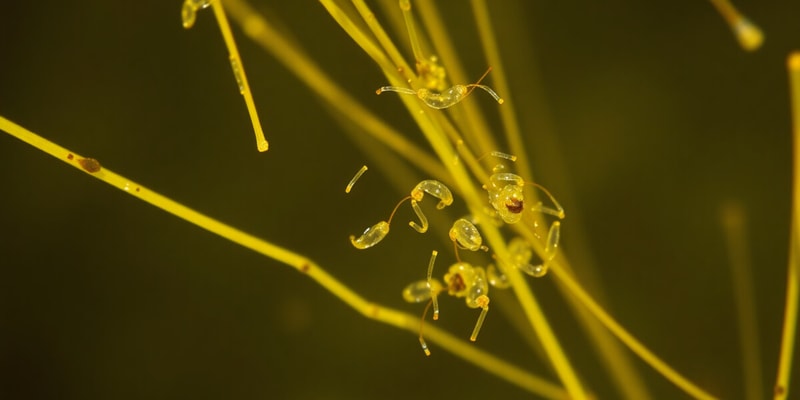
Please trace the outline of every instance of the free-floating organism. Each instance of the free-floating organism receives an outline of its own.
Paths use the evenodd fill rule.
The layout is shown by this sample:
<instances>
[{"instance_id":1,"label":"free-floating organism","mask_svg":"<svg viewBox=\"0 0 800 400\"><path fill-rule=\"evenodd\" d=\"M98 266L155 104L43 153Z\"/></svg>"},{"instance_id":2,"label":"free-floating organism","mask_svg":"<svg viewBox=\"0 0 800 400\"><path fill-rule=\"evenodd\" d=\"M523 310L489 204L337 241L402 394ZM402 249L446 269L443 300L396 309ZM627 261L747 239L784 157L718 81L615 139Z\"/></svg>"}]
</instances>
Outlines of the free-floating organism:
<instances>
[{"instance_id":1,"label":"free-floating organism","mask_svg":"<svg viewBox=\"0 0 800 400\"><path fill-rule=\"evenodd\" d=\"M363 165L359 171L357 171L353 178L350 180L345 189L345 193L349 193L356 182L368 169L367 165Z\"/></svg>"}]
</instances>

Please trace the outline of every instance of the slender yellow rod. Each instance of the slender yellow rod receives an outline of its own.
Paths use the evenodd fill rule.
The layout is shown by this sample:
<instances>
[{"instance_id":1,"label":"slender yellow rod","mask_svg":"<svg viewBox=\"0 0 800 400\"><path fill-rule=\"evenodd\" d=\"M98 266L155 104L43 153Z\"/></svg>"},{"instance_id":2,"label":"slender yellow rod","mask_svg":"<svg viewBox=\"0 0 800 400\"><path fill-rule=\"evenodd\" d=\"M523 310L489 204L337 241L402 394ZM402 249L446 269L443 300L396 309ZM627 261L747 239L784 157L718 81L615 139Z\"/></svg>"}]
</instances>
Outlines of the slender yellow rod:
<instances>
[{"instance_id":1,"label":"slender yellow rod","mask_svg":"<svg viewBox=\"0 0 800 400\"><path fill-rule=\"evenodd\" d=\"M730 262L734 299L737 313L739 338L740 342L744 393L746 399L755 400L763 398L762 364L759 345L760 341L753 284L752 267L748 242L746 236L746 216L741 204L737 202L732 202L723 206L721 214L721 219Z\"/></svg>"},{"instance_id":2,"label":"slender yellow rod","mask_svg":"<svg viewBox=\"0 0 800 400\"><path fill-rule=\"evenodd\" d=\"M222 0L184 0L181 14L184 28L189 29L194 25L196 18L196 13L201 9L211 6L212 8L229 54L229 60L240 94L243 95L254 130L258 151L263 152L267 151L269 146L263 132L249 85L245 73L243 64L236 45L222 4Z\"/></svg>"},{"instance_id":3,"label":"slender yellow rod","mask_svg":"<svg viewBox=\"0 0 800 400\"><path fill-rule=\"evenodd\" d=\"M760 48L764 40L764 36L760 28L745 17L737 10L729 0L710 0L712 4L722 16L733 32L737 40L742 48L747 51L754 51Z\"/></svg>"},{"instance_id":4,"label":"slender yellow rod","mask_svg":"<svg viewBox=\"0 0 800 400\"><path fill-rule=\"evenodd\" d=\"M103 167L99 161L81 155L58 145L0 116L0 129L38 149L100 180L152 205L244 247L289 266L307 275L336 297L364 316L418 335L418 317L368 301L331 275L313 261L299 254L259 238L198 212L147 188L136 182ZM564 399L567 393L556 385L529 373L435 327L430 326L425 335L444 349L493 374L536 395L552 399Z\"/></svg>"},{"instance_id":5,"label":"slender yellow rod","mask_svg":"<svg viewBox=\"0 0 800 400\"><path fill-rule=\"evenodd\" d=\"M777 377L774 392L774 399L787 399L790 389L790 381L796 336L798 304L798 292L800 284L800 260L797 255L800 250L800 52L792 52L788 58L788 68L790 80L791 102L791 110L793 121L794 154L793 175L793 189L791 230L789 248L789 264L787 268L787 283L782 338Z\"/></svg>"}]
</instances>

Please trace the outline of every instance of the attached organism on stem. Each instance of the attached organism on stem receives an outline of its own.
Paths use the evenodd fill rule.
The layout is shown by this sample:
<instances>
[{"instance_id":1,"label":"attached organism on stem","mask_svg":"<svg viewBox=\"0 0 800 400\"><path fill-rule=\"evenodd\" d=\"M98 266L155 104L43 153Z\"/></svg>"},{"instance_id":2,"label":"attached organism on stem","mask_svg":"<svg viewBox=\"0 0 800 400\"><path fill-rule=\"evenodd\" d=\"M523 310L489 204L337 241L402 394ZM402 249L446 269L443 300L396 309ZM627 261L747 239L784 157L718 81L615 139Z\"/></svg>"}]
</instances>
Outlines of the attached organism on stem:
<instances>
[{"instance_id":1,"label":"attached organism on stem","mask_svg":"<svg viewBox=\"0 0 800 400\"><path fill-rule=\"evenodd\" d=\"M452 192L445 185L438 181L434 180L423 180L416 185L411 191L410 195L403 198L397 203L387 221L382 221L366 229L361 236L357 238L352 234L350 237L351 242L356 249L367 249L379 243L389 232L391 222L396 212L405 200L410 200L412 208L419 219L419 224L414 221L410 221L408 225L420 233L425 233L428 228L428 221L421 208L418 203L421 202L426 193L441 200L437 205L437 209L442 209L447 206L452 204L453 200Z\"/></svg>"},{"instance_id":2,"label":"attached organism on stem","mask_svg":"<svg viewBox=\"0 0 800 400\"><path fill-rule=\"evenodd\" d=\"M424 339L422 330L425 317L430 306L434 307L434 320L438 319L439 311L437 295L446 290L449 295L465 299L466 305L470 308L481 308L481 312L470 337L471 342L476 340L489 309L488 284L485 270L481 267L476 267L464 262L458 262L452 265L444 276L444 284L432 277L432 272L437 252L433 251L429 263L427 276L426 280L421 280L408 285L402 292L403 297L407 302L414 303L429 301L421 318L419 342L427 356L431 354Z\"/></svg>"},{"instance_id":3,"label":"attached organism on stem","mask_svg":"<svg viewBox=\"0 0 800 400\"><path fill-rule=\"evenodd\" d=\"M480 83L491 70L491 66L476 83L463 85L458 84L442 92L436 92L426 88L422 88L415 90L409 88L390 86L384 86L375 91L379 95L384 92L388 91L401 93L415 95L427 105L432 108L437 109L443 109L448 108L458 103L468 96L476 87L485 91L491 95L499 104L503 104L504 100L497 95L491 88Z\"/></svg>"}]
</instances>

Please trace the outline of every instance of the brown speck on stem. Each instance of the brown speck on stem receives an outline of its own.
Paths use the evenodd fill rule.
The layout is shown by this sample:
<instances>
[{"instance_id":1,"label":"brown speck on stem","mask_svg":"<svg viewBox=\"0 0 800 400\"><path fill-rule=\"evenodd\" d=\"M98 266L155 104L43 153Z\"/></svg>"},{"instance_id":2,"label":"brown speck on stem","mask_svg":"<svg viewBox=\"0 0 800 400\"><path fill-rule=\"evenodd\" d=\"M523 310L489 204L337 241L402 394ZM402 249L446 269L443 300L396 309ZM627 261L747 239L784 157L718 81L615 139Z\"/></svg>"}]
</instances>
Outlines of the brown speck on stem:
<instances>
[{"instance_id":1,"label":"brown speck on stem","mask_svg":"<svg viewBox=\"0 0 800 400\"><path fill-rule=\"evenodd\" d=\"M90 158L85 158L78 160L78 162L82 168L86 171L90 173L95 173L100 171L101 167L100 163L96 159Z\"/></svg>"},{"instance_id":2,"label":"brown speck on stem","mask_svg":"<svg viewBox=\"0 0 800 400\"><path fill-rule=\"evenodd\" d=\"M300 267L300 271L303 273L308 273L308 272L310 269L310 265L306 263Z\"/></svg>"},{"instance_id":3,"label":"brown speck on stem","mask_svg":"<svg viewBox=\"0 0 800 400\"><path fill-rule=\"evenodd\" d=\"M74 159L74 155L72 153L68 153L67 158L68 160L72 160Z\"/></svg>"},{"instance_id":4,"label":"brown speck on stem","mask_svg":"<svg viewBox=\"0 0 800 400\"><path fill-rule=\"evenodd\" d=\"M776 385L774 389L774 395L777 396L781 396L785 394L785 390L783 386L781 385Z\"/></svg>"}]
</instances>

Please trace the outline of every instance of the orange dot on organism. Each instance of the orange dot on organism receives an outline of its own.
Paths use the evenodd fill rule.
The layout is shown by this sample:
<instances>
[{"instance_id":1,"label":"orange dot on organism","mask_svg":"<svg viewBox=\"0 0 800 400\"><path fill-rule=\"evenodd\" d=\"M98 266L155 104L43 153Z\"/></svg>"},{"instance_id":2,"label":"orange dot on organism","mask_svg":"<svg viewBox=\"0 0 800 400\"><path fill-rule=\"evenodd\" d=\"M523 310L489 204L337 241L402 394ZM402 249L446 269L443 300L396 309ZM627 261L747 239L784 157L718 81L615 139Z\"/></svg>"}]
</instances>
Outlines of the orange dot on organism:
<instances>
[{"instance_id":1,"label":"orange dot on organism","mask_svg":"<svg viewBox=\"0 0 800 400\"><path fill-rule=\"evenodd\" d=\"M69 160L73 160L74 157L72 153L70 153L67 155L67 159Z\"/></svg>"},{"instance_id":2,"label":"orange dot on organism","mask_svg":"<svg viewBox=\"0 0 800 400\"><path fill-rule=\"evenodd\" d=\"M300 271L303 273L307 273L310 269L310 265L306 263L300 267Z\"/></svg>"},{"instance_id":3,"label":"orange dot on organism","mask_svg":"<svg viewBox=\"0 0 800 400\"><path fill-rule=\"evenodd\" d=\"M82 168L86 171L90 173L95 173L100 171L101 167L100 163L96 159L90 158L85 158L78 160L78 162Z\"/></svg>"}]
</instances>

